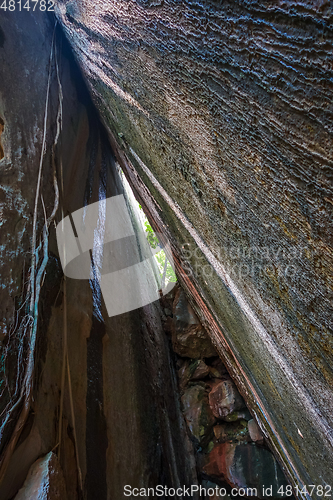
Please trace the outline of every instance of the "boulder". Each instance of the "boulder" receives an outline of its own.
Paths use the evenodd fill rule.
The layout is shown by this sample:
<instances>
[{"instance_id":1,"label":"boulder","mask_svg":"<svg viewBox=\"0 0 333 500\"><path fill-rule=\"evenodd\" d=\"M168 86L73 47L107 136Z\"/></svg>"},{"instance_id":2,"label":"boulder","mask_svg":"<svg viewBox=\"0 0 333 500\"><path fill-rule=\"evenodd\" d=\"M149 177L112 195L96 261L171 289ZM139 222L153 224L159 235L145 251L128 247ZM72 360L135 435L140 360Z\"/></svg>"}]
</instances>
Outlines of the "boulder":
<instances>
[{"instance_id":1,"label":"boulder","mask_svg":"<svg viewBox=\"0 0 333 500\"><path fill-rule=\"evenodd\" d=\"M229 422L235 422L240 420L244 420L248 421L252 419L252 417L248 409L241 409L243 410L239 410L235 411L228 415L223 418L224 421Z\"/></svg>"},{"instance_id":2,"label":"boulder","mask_svg":"<svg viewBox=\"0 0 333 500\"><path fill-rule=\"evenodd\" d=\"M245 404L234 383L230 378L221 381L215 382L209 394L209 403L212 411L215 417L222 419L231 414L236 410L239 410L245 407Z\"/></svg>"},{"instance_id":3,"label":"boulder","mask_svg":"<svg viewBox=\"0 0 333 500\"><path fill-rule=\"evenodd\" d=\"M194 360L191 362L186 360L179 370L178 374L180 382L180 388L183 390L190 380L201 380L207 377L210 373L210 369L203 360Z\"/></svg>"},{"instance_id":4,"label":"boulder","mask_svg":"<svg viewBox=\"0 0 333 500\"><path fill-rule=\"evenodd\" d=\"M201 325L191 306L188 302L182 289L179 289L176 294L173 307L174 327L172 337L173 350L180 356L198 359L213 357L217 355L216 351L209 338L206 332Z\"/></svg>"},{"instance_id":5,"label":"boulder","mask_svg":"<svg viewBox=\"0 0 333 500\"><path fill-rule=\"evenodd\" d=\"M280 499L284 496L277 493L278 489L282 486L284 492L288 483L287 483L279 465L270 451L253 443L247 444L241 444L226 442L215 446L209 455L207 464L204 467L204 471L208 476L220 481L226 481L233 488L251 488L254 490L248 492L247 496L253 496L263 498L263 486L268 487L272 486L272 494L267 496Z\"/></svg>"},{"instance_id":6,"label":"boulder","mask_svg":"<svg viewBox=\"0 0 333 500\"><path fill-rule=\"evenodd\" d=\"M176 331L181 331L186 328L190 325L200 325L199 321L193 309L189 303L182 288L178 288L175 297L173 304L173 313L175 320Z\"/></svg>"},{"instance_id":7,"label":"boulder","mask_svg":"<svg viewBox=\"0 0 333 500\"><path fill-rule=\"evenodd\" d=\"M230 423L222 423L213 427L215 437L218 442L225 442L229 441L238 442L248 442L251 440L246 420L239 420L241 421Z\"/></svg>"},{"instance_id":8,"label":"boulder","mask_svg":"<svg viewBox=\"0 0 333 500\"><path fill-rule=\"evenodd\" d=\"M67 495L64 476L56 455L52 451L45 456L37 460L31 467L23 486L16 495L15 500L57 500L67 500Z\"/></svg>"},{"instance_id":9,"label":"boulder","mask_svg":"<svg viewBox=\"0 0 333 500\"><path fill-rule=\"evenodd\" d=\"M181 399L185 420L192 435L197 441L201 442L208 436L215 421L214 417L209 406L208 401L207 393L204 387L198 384L187 389L184 393Z\"/></svg>"},{"instance_id":10,"label":"boulder","mask_svg":"<svg viewBox=\"0 0 333 500\"><path fill-rule=\"evenodd\" d=\"M215 359L211 364L210 368L211 376L214 378L223 378L228 374L227 370L225 366L220 359Z\"/></svg>"},{"instance_id":11,"label":"boulder","mask_svg":"<svg viewBox=\"0 0 333 500\"><path fill-rule=\"evenodd\" d=\"M194 369L192 374L191 376L191 380L198 380L203 379L209 375L210 371L210 369L203 360L196 360L192 365Z\"/></svg>"},{"instance_id":12,"label":"boulder","mask_svg":"<svg viewBox=\"0 0 333 500\"><path fill-rule=\"evenodd\" d=\"M192 326L181 332L174 332L172 337L173 349L179 356L193 358L208 358L216 355L216 351L207 335L206 331L199 325L197 326Z\"/></svg>"}]
</instances>

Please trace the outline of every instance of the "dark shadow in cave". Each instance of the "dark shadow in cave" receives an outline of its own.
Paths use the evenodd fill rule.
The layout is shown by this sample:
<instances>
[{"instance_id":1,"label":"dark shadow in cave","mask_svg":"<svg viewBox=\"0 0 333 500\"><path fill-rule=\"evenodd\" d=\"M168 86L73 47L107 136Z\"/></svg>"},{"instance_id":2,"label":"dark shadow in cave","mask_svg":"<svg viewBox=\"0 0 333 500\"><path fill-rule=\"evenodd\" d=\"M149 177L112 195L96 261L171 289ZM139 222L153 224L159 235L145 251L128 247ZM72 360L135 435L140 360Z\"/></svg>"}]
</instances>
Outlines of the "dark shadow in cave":
<instances>
[{"instance_id":1,"label":"dark shadow in cave","mask_svg":"<svg viewBox=\"0 0 333 500\"><path fill-rule=\"evenodd\" d=\"M4 130L4 122L2 118L0 116L0 160L4 158L4 152L3 147L1 141L1 136Z\"/></svg>"}]
</instances>

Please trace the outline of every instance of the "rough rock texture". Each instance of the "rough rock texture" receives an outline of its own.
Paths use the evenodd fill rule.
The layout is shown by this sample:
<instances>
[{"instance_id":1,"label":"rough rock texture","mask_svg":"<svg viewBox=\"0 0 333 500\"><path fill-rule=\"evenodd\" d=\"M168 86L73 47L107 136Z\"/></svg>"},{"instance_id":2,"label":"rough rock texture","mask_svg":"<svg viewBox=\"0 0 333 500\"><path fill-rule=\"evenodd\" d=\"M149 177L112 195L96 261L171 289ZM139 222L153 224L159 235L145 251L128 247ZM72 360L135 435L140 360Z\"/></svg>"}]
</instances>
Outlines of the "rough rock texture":
<instances>
[{"instance_id":1,"label":"rough rock texture","mask_svg":"<svg viewBox=\"0 0 333 500\"><path fill-rule=\"evenodd\" d=\"M173 306L173 316L174 318L172 334L172 339L173 349L179 356L193 358L209 358L217 355L216 351L207 333L202 326L192 308L187 300L183 290L179 289L176 294Z\"/></svg>"},{"instance_id":2,"label":"rough rock texture","mask_svg":"<svg viewBox=\"0 0 333 500\"><path fill-rule=\"evenodd\" d=\"M37 460L31 467L23 486L15 497L15 500L67 500L67 495L64 477L57 458L54 453L51 452L44 457Z\"/></svg>"},{"instance_id":3,"label":"rough rock texture","mask_svg":"<svg viewBox=\"0 0 333 500\"><path fill-rule=\"evenodd\" d=\"M280 468L277 463L272 453L264 448L259 447L253 444L238 444L229 442L218 445L214 447L209 456L208 462L204 469L205 473L216 479L225 480L232 488L256 488L256 493L246 495L264 498L263 491L263 486L272 486L272 494L267 496L274 498L283 498L289 496L284 494L278 493L278 489L282 487L284 492L287 485Z\"/></svg>"},{"instance_id":4,"label":"rough rock texture","mask_svg":"<svg viewBox=\"0 0 333 500\"><path fill-rule=\"evenodd\" d=\"M260 443L261 442L263 442L264 438L264 437L259 427L256 422L252 419L248 421L248 429L249 435L252 441Z\"/></svg>"},{"instance_id":5,"label":"rough rock texture","mask_svg":"<svg viewBox=\"0 0 333 500\"><path fill-rule=\"evenodd\" d=\"M213 413L215 417L222 419L236 411L241 409L245 406L244 402L237 389L237 388L231 379L227 378L226 380L219 381L214 384L209 394L209 403Z\"/></svg>"},{"instance_id":6,"label":"rough rock texture","mask_svg":"<svg viewBox=\"0 0 333 500\"><path fill-rule=\"evenodd\" d=\"M186 389L181 399L184 415L189 429L193 437L199 442L209 434L209 432L215 421L213 414L208 404L208 399L206 390L203 383L203 386L199 385L195 385Z\"/></svg>"},{"instance_id":7,"label":"rough rock texture","mask_svg":"<svg viewBox=\"0 0 333 500\"><path fill-rule=\"evenodd\" d=\"M214 427L214 435L218 442L226 442L230 441L243 442L247 442L252 440L255 441L249 434L248 425L245 420L239 420L241 421L228 424L219 424Z\"/></svg>"},{"instance_id":8,"label":"rough rock texture","mask_svg":"<svg viewBox=\"0 0 333 500\"><path fill-rule=\"evenodd\" d=\"M0 403L0 453L1 477L3 469L4 449L17 423L18 416L24 411L23 402L19 400L27 357L27 338L30 334L27 313L29 309L29 283L31 259L34 205L42 147L48 83L48 75L54 22L39 11L33 13L1 10L0 23L0 225L0 334L1 352L0 375L1 396ZM47 217L51 214L55 199L53 184L51 153L56 131L56 115L58 107L58 90L53 78L53 92L50 98L46 123L48 130L45 143L46 150L41 179L41 188ZM37 438L29 465L22 460L23 470L23 480L30 466L40 454L49 450L38 450L39 442ZM38 246L44 221L43 208L39 199L36 232ZM49 290L49 300L55 300L54 290ZM8 409L17 402L14 412L10 415ZM25 411L25 417L31 422L29 415ZM57 273L55 268L55 282Z\"/></svg>"},{"instance_id":9,"label":"rough rock texture","mask_svg":"<svg viewBox=\"0 0 333 500\"><path fill-rule=\"evenodd\" d=\"M333 484L332 387L332 220L333 204L332 181L332 10L329 2L307 0L231 1L198 0L181 2L177 0L80 0L57 2L57 13L84 72L97 105L109 130L121 164L154 224L170 238L184 285L194 305L259 420L294 484ZM194 274L190 281L184 270Z\"/></svg>"},{"instance_id":10,"label":"rough rock texture","mask_svg":"<svg viewBox=\"0 0 333 500\"><path fill-rule=\"evenodd\" d=\"M210 373L210 367L206 365L204 361L200 359L196 360L191 360L193 361L186 360L178 371L179 383L181 388L183 388L187 385L190 380L201 380L206 378Z\"/></svg>"},{"instance_id":11,"label":"rough rock texture","mask_svg":"<svg viewBox=\"0 0 333 500\"><path fill-rule=\"evenodd\" d=\"M40 457L53 450L60 455L59 461L64 473L68 498L88 500L122 498L124 485L140 486L197 484L192 446L187 436L177 394L176 377L169 355L169 349L162 328L159 302L109 319L95 280L63 280L55 236L54 224L49 231L49 260L40 295L37 340L33 370L34 389L27 417L21 424L11 457L4 472L1 468L0 500L11 500L22 486L32 464ZM27 315L25 303L31 253L32 218L43 135L43 126L50 54L55 19L38 10L0 13L0 115L5 128L1 135L4 157L0 160L1 232L0 260L1 283L0 294L2 347L1 358L7 353L6 365L1 367L1 419L0 466L7 455L8 446L22 406L18 406L7 423L3 410L12 396L15 403L16 366L25 369L26 349L19 358L19 346L26 341L17 328L21 315ZM55 62L52 58L46 140L46 153L43 165L41 191L47 215L51 212L54 200L53 179L53 158L60 192L60 207L57 214L56 223L68 213L106 197L124 193L122 178L104 129L100 122L66 41L60 32L56 31L53 54L57 54L58 69L63 95L62 129L57 148L51 149L56 133L59 91ZM38 203L37 238L38 242L44 221L43 206L39 198ZM64 397L63 413L60 418L60 396L62 389ZM65 366L65 384L61 383L63 366ZM67 350L64 340L67 324ZM20 393L22 379L17 384ZM63 433L59 442L60 425Z\"/></svg>"}]
</instances>

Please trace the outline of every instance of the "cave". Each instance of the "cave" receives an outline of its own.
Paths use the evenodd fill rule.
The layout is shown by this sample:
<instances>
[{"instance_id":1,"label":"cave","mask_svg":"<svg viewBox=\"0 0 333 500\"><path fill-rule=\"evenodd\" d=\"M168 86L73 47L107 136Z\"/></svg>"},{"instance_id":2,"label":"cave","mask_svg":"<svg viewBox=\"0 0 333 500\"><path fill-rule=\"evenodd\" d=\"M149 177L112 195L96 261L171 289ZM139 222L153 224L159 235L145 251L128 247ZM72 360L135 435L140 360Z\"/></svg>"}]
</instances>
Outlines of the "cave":
<instances>
[{"instance_id":1,"label":"cave","mask_svg":"<svg viewBox=\"0 0 333 500\"><path fill-rule=\"evenodd\" d=\"M333 16L330 2L297 1L133 0L37 0L34 7L12 0L0 8L0 309L0 500L119 500L123 498L221 499L228 498L321 499L332 495L333 472L332 387L333 250L332 99Z\"/></svg>"}]
</instances>

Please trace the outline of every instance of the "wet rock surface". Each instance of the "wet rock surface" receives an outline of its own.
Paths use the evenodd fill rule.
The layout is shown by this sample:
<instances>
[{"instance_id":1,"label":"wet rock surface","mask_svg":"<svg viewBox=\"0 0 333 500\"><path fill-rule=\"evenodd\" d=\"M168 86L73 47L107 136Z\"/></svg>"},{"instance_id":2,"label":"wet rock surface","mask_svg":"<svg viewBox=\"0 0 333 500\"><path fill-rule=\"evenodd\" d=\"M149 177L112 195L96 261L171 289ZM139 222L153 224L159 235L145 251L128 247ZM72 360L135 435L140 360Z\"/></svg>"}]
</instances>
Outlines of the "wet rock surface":
<instances>
[{"instance_id":1,"label":"wet rock surface","mask_svg":"<svg viewBox=\"0 0 333 500\"><path fill-rule=\"evenodd\" d=\"M213 478L223 479L233 488L243 488L245 491L253 488L256 490L244 496L252 496L262 498L267 497L263 493L263 487L271 486L272 494L267 496L274 498L283 498L287 496L281 492L286 490L287 483L272 453L265 448L259 447L254 444L239 444L228 442L215 446L209 455L207 464L204 468L204 472ZM278 493L279 488L281 493Z\"/></svg>"},{"instance_id":2,"label":"wet rock surface","mask_svg":"<svg viewBox=\"0 0 333 500\"><path fill-rule=\"evenodd\" d=\"M55 454L51 452L44 457L36 461L31 467L23 486L13 500L67 500L67 495L64 477L61 467Z\"/></svg>"},{"instance_id":3,"label":"wet rock surface","mask_svg":"<svg viewBox=\"0 0 333 500\"><path fill-rule=\"evenodd\" d=\"M248 424L245 420L241 420L230 424L220 423L214 427L214 433L215 437L218 442L226 442L230 441L243 442L254 441L253 437L250 433L248 428Z\"/></svg>"}]
</instances>

